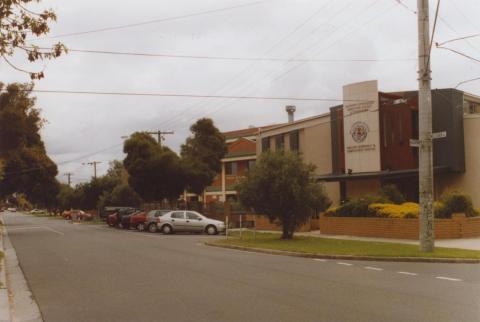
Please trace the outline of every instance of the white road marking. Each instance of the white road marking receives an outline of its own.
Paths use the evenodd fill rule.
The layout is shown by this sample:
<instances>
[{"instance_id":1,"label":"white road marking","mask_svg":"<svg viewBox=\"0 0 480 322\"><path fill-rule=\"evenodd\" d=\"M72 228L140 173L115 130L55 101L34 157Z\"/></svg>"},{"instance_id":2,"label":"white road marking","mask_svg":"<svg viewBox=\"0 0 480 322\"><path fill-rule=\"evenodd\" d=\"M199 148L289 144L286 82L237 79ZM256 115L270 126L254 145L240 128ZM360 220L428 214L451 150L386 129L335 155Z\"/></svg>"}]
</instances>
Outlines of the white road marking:
<instances>
[{"instance_id":1,"label":"white road marking","mask_svg":"<svg viewBox=\"0 0 480 322\"><path fill-rule=\"evenodd\" d=\"M338 265L351 266L353 266L353 264L344 262L337 262Z\"/></svg>"},{"instance_id":2,"label":"white road marking","mask_svg":"<svg viewBox=\"0 0 480 322\"><path fill-rule=\"evenodd\" d=\"M366 266L363 268L370 270L382 271L384 269L382 268L376 267Z\"/></svg>"},{"instance_id":3,"label":"white road marking","mask_svg":"<svg viewBox=\"0 0 480 322\"><path fill-rule=\"evenodd\" d=\"M322 262L326 262L326 259L314 258L313 260L315 261Z\"/></svg>"},{"instance_id":4,"label":"white road marking","mask_svg":"<svg viewBox=\"0 0 480 322\"><path fill-rule=\"evenodd\" d=\"M403 271L399 271L396 273L400 274L412 276L416 276L419 274L410 272Z\"/></svg>"},{"instance_id":5,"label":"white road marking","mask_svg":"<svg viewBox=\"0 0 480 322\"><path fill-rule=\"evenodd\" d=\"M27 227L22 227L8 228L8 231L22 230L29 229L41 229L44 227L36 226L25 226Z\"/></svg>"},{"instance_id":6,"label":"white road marking","mask_svg":"<svg viewBox=\"0 0 480 322\"><path fill-rule=\"evenodd\" d=\"M46 226L42 226L42 227L51 231L60 235L64 236L66 234L62 232Z\"/></svg>"},{"instance_id":7,"label":"white road marking","mask_svg":"<svg viewBox=\"0 0 480 322\"><path fill-rule=\"evenodd\" d=\"M447 277L441 276L437 276L434 278L438 279L452 281L463 281L460 279Z\"/></svg>"},{"instance_id":8,"label":"white road marking","mask_svg":"<svg viewBox=\"0 0 480 322\"><path fill-rule=\"evenodd\" d=\"M23 227L7 228L7 231L21 230L28 229L46 229L63 236L66 235L62 232L46 226L30 226L28 227Z\"/></svg>"}]
</instances>

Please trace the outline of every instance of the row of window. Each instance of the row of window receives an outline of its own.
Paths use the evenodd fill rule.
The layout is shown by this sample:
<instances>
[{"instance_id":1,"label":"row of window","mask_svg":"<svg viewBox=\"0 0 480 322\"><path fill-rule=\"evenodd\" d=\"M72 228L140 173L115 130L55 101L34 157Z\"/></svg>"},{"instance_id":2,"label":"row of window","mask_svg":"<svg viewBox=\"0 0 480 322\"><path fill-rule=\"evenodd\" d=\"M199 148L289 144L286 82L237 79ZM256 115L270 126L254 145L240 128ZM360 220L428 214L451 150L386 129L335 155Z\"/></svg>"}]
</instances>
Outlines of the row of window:
<instances>
[{"instance_id":1,"label":"row of window","mask_svg":"<svg viewBox=\"0 0 480 322\"><path fill-rule=\"evenodd\" d=\"M292 151L299 151L300 148L299 143L299 132L300 131L296 130L285 134L281 134L274 136L275 146L275 150L278 151L284 151L285 149L285 136L288 135L289 137L289 150ZM271 150L271 137L264 137L266 138L262 138L261 145L262 143L262 152L265 152Z\"/></svg>"},{"instance_id":2,"label":"row of window","mask_svg":"<svg viewBox=\"0 0 480 322\"><path fill-rule=\"evenodd\" d=\"M255 160L249 160L247 161L240 161L226 162L225 165L225 171L226 175L236 175L238 172L238 166L240 162L247 162L246 165L246 169L247 171L251 169L255 166Z\"/></svg>"}]
</instances>

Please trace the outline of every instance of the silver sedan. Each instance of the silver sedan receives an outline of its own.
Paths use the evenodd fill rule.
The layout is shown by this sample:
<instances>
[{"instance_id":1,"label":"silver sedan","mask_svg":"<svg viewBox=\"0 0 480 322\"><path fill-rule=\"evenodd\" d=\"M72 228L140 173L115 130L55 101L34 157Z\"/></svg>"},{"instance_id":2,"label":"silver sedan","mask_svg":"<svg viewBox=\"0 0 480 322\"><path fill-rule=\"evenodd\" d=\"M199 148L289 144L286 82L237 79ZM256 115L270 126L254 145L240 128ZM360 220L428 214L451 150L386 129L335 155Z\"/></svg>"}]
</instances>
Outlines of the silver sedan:
<instances>
[{"instance_id":1,"label":"silver sedan","mask_svg":"<svg viewBox=\"0 0 480 322\"><path fill-rule=\"evenodd\" d=\"M169 234L173 232L205 232L210 235L214 235L225 231L225 224L221 221L208 218L197 212L193 211L187 211L179 210L169 212L161 216L157 224L159 230L165 234Z\"/></svg>"}]
</instances>

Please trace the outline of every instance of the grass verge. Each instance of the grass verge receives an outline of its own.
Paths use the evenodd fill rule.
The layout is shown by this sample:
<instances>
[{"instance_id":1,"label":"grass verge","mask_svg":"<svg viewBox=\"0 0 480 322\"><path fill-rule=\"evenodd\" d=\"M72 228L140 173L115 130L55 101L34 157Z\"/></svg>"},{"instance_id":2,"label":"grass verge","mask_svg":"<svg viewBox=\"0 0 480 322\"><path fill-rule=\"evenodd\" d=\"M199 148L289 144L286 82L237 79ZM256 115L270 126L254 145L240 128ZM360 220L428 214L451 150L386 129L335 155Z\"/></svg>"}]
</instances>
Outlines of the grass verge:
<instances>
[{"instance_id":1,"label":"grass verge","mask_svg":"<svg viewBox=\"0 0 480 322\"><path fill-rule=\"evenodd\" d=\"M335 255L365 256L384 257L412 257L435 258L451 258L474 259L480 259L480 251L462 249L437 247L433 253L428 253L420 252L417 245L413 245L396 243L361 241L298 236L291 240L283 240L279 239L279 234L271 233L256 233L256 237L254 240L252 232L243 232L241 240L237 231L225 239L217 240L214 244L223 245L230 245L263 249L285 251L314 254Z\"/></svg>"}]
</instances>

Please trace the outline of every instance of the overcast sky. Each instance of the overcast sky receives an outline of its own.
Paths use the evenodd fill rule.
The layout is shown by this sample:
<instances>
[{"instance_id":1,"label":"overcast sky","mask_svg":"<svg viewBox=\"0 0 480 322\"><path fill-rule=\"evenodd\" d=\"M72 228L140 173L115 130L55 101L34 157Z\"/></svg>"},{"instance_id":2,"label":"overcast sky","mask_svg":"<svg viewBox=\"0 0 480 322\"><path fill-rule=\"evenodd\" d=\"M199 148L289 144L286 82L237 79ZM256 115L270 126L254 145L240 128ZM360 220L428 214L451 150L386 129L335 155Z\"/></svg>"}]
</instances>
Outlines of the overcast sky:
<instances>
[{"instance_id":1,"label":"overcast sky","mask_svg":"<svg viewBox=\"0 0 480 322\"><path fill-rule=\"evenodd\" d=\"M417 21L415 0L396 1L392 0L276 0L265 1L245 0L121 0L87 0L79 1L45 0L37 7L55 9L59 20L50 28L52 36L188 15L223 8L241 6L233 9L120 29L34 41L44 47L60 40L69 48L190 56L255 57L295 59L378 59L373 62L308 62L216 60L72 53L55 60L30 66L21 52L12 59L20 67L31 70L45 69L46 78L35 83L37 89L193 94L242 96L342 98L342 85L377 78L381 92L416 89ZM81 163L95 160L103 162L98 167L99 175L105 173L111 160L124 158L121 137L142 130L157 130L174 131L175 135L168 135L164 143L177 151L189 133L189 126L200 117L210 116L222 131L258 126L286 121L285 105L293 103L297 106L296 119L325 112L336 102L304 101L284 101L122 96L102 96L36 93L37 102L47 123L41 132L49 154L59 165L59 181L66 182L65 172L73 172L72 183L88 181L94 171ZM440 42L480 32L480 5L478 0L447 0L441 2L440 15L434 40ZM445 50L432 50L433 88L455 87L459 82L480 76L480 64ZM480 59L480 37L447 44L452 48ZM2 60L0 64L1 82L29 82L29 76L10 69ZM480 95L480 81L462 85L460 89ZM432 22L436 1L430 1Z\"/></svg>"}]
</instances>

